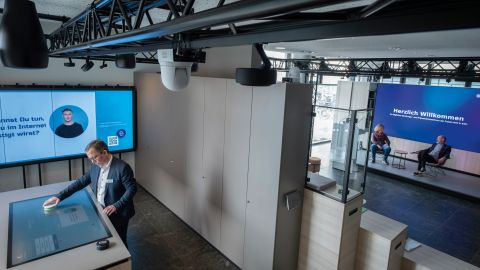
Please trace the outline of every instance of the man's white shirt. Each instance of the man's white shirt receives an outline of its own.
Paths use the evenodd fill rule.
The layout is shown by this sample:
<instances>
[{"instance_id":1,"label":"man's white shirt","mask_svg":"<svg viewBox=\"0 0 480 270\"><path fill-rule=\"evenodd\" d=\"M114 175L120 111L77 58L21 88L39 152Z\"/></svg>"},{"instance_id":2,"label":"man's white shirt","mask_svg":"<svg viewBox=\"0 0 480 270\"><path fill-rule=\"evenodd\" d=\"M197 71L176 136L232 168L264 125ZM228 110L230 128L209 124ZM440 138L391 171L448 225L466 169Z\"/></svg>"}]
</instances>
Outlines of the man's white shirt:
<instances>
[{"instance_id":1,"label":"man's white shirt","mask_svg":"<svg viewBox=\"0 0 480 270\"><path fill-rule=\"evenodd\" d=\"M105 166L101 166L100 168L100 172L97 184L97 201L104 207L105 207L105 203L104 201L106 186L111 163L113 159L113 155Z\"/></svg>"}]
</instances>

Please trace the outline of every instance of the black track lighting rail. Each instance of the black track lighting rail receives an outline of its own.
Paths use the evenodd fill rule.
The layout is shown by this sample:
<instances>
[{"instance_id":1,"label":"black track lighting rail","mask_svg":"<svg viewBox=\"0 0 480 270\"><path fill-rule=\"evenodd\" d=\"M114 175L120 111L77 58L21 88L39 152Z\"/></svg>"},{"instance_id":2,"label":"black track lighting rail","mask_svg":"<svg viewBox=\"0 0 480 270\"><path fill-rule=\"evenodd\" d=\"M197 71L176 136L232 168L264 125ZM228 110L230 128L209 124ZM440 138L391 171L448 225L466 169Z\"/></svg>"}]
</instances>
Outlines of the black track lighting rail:
<instances>
[{"instance_id":1,"label":"black track lighting rail","mask_svg":"<svg viewBox=\"0 0 480 270\"><path fill-rule=\"evenodd\" d=\"M363 76L392 77L392 76L401 77L438 78L452 79L462 81L480 81L480 57L474 57L470 58L440 58L436 59L426 58L394 59L301 59L285 59L269 58L272 64L272 68L281 71L287 71L294 66L300 67L301 72L328 75L346 76L346 77L359 75Z\"/></svg>"}]
</instances>

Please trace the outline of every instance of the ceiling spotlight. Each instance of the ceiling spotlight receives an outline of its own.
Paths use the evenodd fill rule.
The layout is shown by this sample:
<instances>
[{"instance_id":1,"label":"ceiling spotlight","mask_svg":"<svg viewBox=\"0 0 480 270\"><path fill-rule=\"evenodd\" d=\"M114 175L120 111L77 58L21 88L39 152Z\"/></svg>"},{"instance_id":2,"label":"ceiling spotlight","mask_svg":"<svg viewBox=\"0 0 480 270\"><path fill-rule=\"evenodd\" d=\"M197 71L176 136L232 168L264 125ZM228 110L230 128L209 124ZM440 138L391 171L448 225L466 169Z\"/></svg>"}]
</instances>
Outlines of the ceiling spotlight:
<instances>
[{"instance_id":1,"label":"ceiling spotlight","mask_svg":"<svg viewBox=\"0 0 480 270\"><path fill-rule=\"evenodd\" d=\"M321 60L320 64L319 62L319 70L322 71L331 71L331 69L328 65L324 60Z\"/></svg>"},{"instance_id":2,"label":"ceiling spotlight","mask_svg":"<svg viewBox=\"0 0 480 270\"><path fill-rule=\"evenodd\" d=\"M4 3L3 16L0 23L0 56L2 61L5 66L13 68L25 68L32 69L47 68L49 59L47 44L34 3L28 0L6 0Z\"/></svg>"},{"instance_id":3,"label":"ceiling spotlight","mask_svg":"<svg viewBox=\"0 0 480 270\"><path fill-rule=\"evenodd\" d=\"M81 67L82 71L86 72L90 70L94 65L94 64L88 57L86 59L86 63Z\"/></svg>"},{"instance_id":4,"label":"ceiling spotlight","mask_svg":"<svg viewBox=\"0 0 480 270\"><path fill-rule=\"evenodd\" d=\"M75 64L70 57L69 59L68 57L69 62L64 63L64 66L67 67L74 67L75 65Z\"/></svg>"},{"instance_id":5,"label":"ceiling spotlight","mask_svg":"<svg viewBox=\"0 0 480 270\"><path fill-rule=\"evenodd\" d=\"M103 60L102 65L99 66L100 69L102 69L108 66L106 63L106 60Z\"/></svg>"},{"instance_id":6,"label":"ceiling spotlight","mask_svg":"<svg viewBox=\"0 0 480 270\"><path fill-rule=\"evenodd\" d=\"M275 47L275 49L280 50L284 50L287 48L283 47Z\"/></svg>"},{"instance_id":7,"label":"ceiling spotlight","mask_svg":"<svg viewBox=\"0 0 480 270\"><path fill-rule=\"evenodd\" d=\"M392 75L393 71L390 66L389 67L388 61L384 61L378 70L378 72L380 72L383 78L388 79L386 78L391 78L391 73Z\"/></svg>"},{"instance_id":8,"label":"ceiling spotlight","mask_svg":"<svg viewBox=\"0 0 480 270\"><path fill-rule=\"evenodd\" d=\"M356 63L352 60L350 60L347 68L348 70L347 75L347 79L350 76L356 76L360 70L355 64Z\"/></svg>"},{"instance_id":9,"label":"ceiling spotlight","mask_svg":"<svg viewBox=\"0 0 480 270\"><path fill-rule=\"evenodd\" d=\"M475 81L479 81L479 79L474 77L476 76L475 65L472 63L470 63L466 60L461 60L458 66L454 75L454 79L457 81L464 81L468 82Z\"/></svg>"},{"instance_id":10,"label":"ceiling spotlight","mask_svg":"<svg viewBox=\"0 0 480 270\"><path fill-rule=\"evenodd\" d=\"M414 75L418 75L422 73L423 71L423 70L417 62L413 60L410 60L402 66L402 71L409 74Z\"/></svg>"}]
</instances>

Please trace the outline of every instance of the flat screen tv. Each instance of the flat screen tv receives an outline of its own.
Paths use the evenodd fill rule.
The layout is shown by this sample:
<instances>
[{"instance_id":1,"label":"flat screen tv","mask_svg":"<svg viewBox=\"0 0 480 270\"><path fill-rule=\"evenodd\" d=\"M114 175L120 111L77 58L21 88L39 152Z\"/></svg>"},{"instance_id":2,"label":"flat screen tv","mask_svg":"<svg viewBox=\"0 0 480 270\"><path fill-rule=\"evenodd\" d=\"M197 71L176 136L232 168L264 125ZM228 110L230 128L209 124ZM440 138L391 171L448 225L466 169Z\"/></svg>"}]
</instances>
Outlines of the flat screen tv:
<instances>
[{"instance_id":1,"label":"flat screen tv","mask_svg":"<svg viewBox=\"0 0 480 270\"><path fill-rule=\"evenodd\" d=\"M377 88L374 115L374 125L381 123L385 125L385 131L387 135L426 143L434 143L438 135L446 135L447 143L454 148L472 152L480 153L480 89L472 88L429 86L397 84L379 84Z\"/></svg>"},{"instance_id":2,"label":"flat screen tv","mask_svg":"<svg viewBox=\"0 0 480 270\"><path fill-rule=\"evenodd\" d=\"M131 88L89 88L80 89L58 88L17 88L1 87L0 92L0 167L12 166L57 160L79 157L84 155L84 148L92 139L101 139L105 141L112 152L134 151L136 144L136 131L135 90Z\"/></svg>"}]
</instances>

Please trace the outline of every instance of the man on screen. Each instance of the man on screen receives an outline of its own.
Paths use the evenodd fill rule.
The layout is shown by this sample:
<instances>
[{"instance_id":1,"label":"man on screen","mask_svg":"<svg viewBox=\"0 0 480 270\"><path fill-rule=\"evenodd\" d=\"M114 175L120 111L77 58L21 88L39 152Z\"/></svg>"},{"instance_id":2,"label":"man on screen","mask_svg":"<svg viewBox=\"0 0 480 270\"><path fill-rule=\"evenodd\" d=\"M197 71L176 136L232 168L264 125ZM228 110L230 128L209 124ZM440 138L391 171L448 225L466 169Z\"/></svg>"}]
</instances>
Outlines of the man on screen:
<instances>
[{"instance_id":1,"label":"man on screen","mask_svg":"<svg viewBox=\"0 0 480 270\"><path fill-rule=\"evenodd\" d=\"M56 128L55 133L56 135L61 137L64 138L73 138L78 136L84 132L84 131L83 127L79 124L73 121L73 113L71 109L70 108L66 108L62 111L62 115L64 122L63 124Z\"/></svg>"},{"instance_id":2,"label":"man on screen","mask_svg":"<svg viewBox=\"0 0 480 270\"><path fill-rule=\"evenodd\" d=\"M109 151L106 143L101 140L94 140L86 146L85 151L88 158L92 163L90 170L84 175L56 195L45 201L43 205L44 207L52 204L56 204L70 196L74 193L90 185L99 203L104 207L103 211L109 218L125 245L127 246L127 232L129 220L135 214L133 202L133 198L137 190L136 181L131 168L127 163L122 160L115 158Z\"/></svg>"},{"instance_id":3,"label":"man on screen","mask_svg":"<svg viewBox=\"0 0 480 270\"><path fill-rule=\"evenodd\" d=\"M418 167L416 172L414 172L415 175L422 174L425 170L426 163L434 163L441 166L445 163L448 158L450 158L451 148L449 145L445 144L446 136L440 134L437 138L437 142L435 143L429 148L418 152Z\"/></svg>"}]
</instances>

